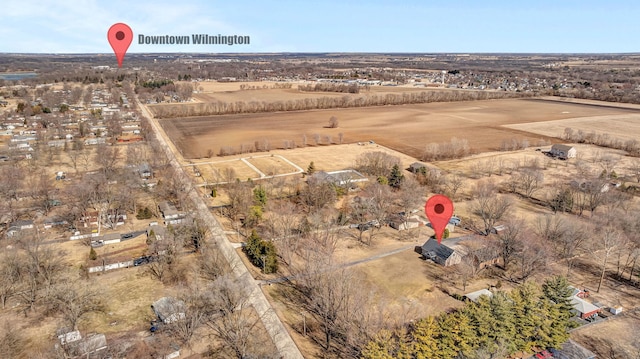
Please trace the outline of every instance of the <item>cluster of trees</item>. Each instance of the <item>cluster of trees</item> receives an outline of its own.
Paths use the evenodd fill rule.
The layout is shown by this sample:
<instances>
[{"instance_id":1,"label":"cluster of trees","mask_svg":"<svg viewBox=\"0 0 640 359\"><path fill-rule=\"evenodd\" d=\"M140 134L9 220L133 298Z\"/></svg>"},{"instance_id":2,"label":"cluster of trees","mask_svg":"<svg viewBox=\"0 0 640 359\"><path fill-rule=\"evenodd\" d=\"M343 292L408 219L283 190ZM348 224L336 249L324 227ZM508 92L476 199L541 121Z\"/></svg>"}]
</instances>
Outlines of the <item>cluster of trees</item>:
<instances>
[{"instance_id":1,"label":"cluster of trees","mask_svg":"<svg viewBox=\"0 0 640 359\"><path fill-rule=\"evenodd\" d=\"M468 140L464 139L458 139L454 137L449 142L439 143L431 143L426 146L422 159L424 161L433 161L455 159L465 157L471 153L471 148L469 145Z\"/></svg>"},{"instance_id":2,"label":"cluster of trees","mask_svg":"<svg viewBox=\"0 0 640 359\"><path fill-rule=\"evenodd\" d=\"M261 318L251 305L251 294L245 281L252 280L248 275L239 278L234 275L232 268L219 250L204 241L189 266L190 275L179 282L182 286L179 291L180 295L170 300L171 305L177 311L184 313L184 317L170 323L164 323L155 335L156 341L136 341L135 345L126 351L127 356L142 357L154 357L166 355L167 344L176 343L189 349L198 338L211 338L211 343L204 354L208 357L248 358L254 357L267 358L276 358L276 350L261 325Z\"/></svg>"},{"instance_id":3,"label":"cluster of trees","mask_svg":"<svg viewBox=\"0 0 640 359\"><path fill-rule=\"evenodd\" d=\"M170 118L215 115L253 113L284 111L293 111L321 109L379 106L426 103L493 99L521 97L528 95L520 93L473 91L447 91L432 90L428 91L399 93L391 93L382 95L370 94L363 96L321 97L272 102L262 101L249 101L225 102L219 101L203 103L195 103L175 105L153 106L149 108L157 118Z\"/></svg>"},{"instance_id":4,"label":"cluster of trees","mask_svg":"<svg viewBox=\"0 0 640 359\"><path fill-rule=\"evenodd\" d=\"M348 93L355 94L360 93L360 86L357 84L345 84L323 83L316 83L318 84L299 85L298 87L299 91L310 92L331 92Z\"/></svg>"},{"instance_id":5,"label":"cluster of trees","mask_svg":"<svg viewBox=\"0 0 640 359\"><path fill-rule=\"evenodd\" d=\"M640 142L636 139L623 140L612 136L606 133L598 133L594 131L586 132L582 130L575 130L569 127L564 129L563 138L569 141L577 143L583 143L590 144L627 151L631 156L640 157Z\"/></svg>"},{"instance_id":6,"label":"cluster of trees","mask_svg":"<svg viewBox=\"0 0 640 359\"><path fill-rule=\"evenodd\" d=\"M502 140L500 147L500 151L513 151L525 149L530 146L529 140L522 138L513 138L507 139ZM538 146L544 146L550 144L542 138L535 144Z\"/></svg>"},{"instance_id":7,"label":"cluster of trees","mask_svg":"<svg viewBox=\"0 0 640 359\"><path fill-rule=\"evenodd\" d=\"M337 138L330 134L313 133L312 135L303 134L301 139L298 141L294 139L286 139L282 140L281 144L274 143L265 137L252 143L244 143L235 146L227 145L220 146L217 156L224 156L257 152L267 152L274 148L285 149L293 149L301 147L339 144L343 144L344 140L344 133L339 132ZM329 121L328 128L337 128L339 123L336 117L332 117ZM208 149L204 156L209 158L214 155L214 149Z\"/></svg>"},{"instance_id":8,"label":"cluster of trees","mask_svg":"<svg viewBox=\"0 0 640 359\"><path fill-rule=\"evenodd\" d=\"M273 242L264 240L258 235L255 229L254 229L249 236L243 249L247 256L254 265L260 267L265 274L268 274L277 272L278 266L278 259L275 246Z\"/></svg>"},{"instance_id":9,"label":"cluster of trees","mask_svg":"<svg viewBox=\"0 0 640 359\"><path fill-rule=\"evenodd\" d=\"M288 83L284 82L286 83L276 83L269 86L265 84L261 86L257 85L240 84L240 90L254 90L275 89L288 89L292 88L292 83Z\"/></svg>"},{"instance_id":10,"label":"cluster of trees","mask_svg":"<svg viewBox=\"0 0 640 359\"><path fill-rule=\"evenodd\" d=\"M537 348L557 348L569 338L567 330L572 327L570 297L571 291L563 278L552 278L544 282L542 288L532 282L527 282L509 292L495 291L490 299L482 295L477 302L469 302L461 309L435 317L427 317L407 326L403 326L394 330L383 330L363 348L361 357L368 359L415 358L431 358L435 359L504 357L519 351L531 351Z\"/></svg>"},{"instance_id":11,"label":"cluster of trees","mask_svg":"<svg viewBox=\"0 0 640 359\"><path fill-rule=\"evenodd\" d=\"M169 97L168 102L180 101L181 102L188 101L192 96L194 89L194 85L190 83L181 83L175 84L169 80L159 80L161 81L152 80L143 83L141 86L137 86L135 90L139 97L144 102L154 101L157 103L165 102L165 96Z\"/></svg>"},{"instance_id":12,"label":"cluster of trees","mask_svg":"<svg viewBox=\"0 0 640 359\"><path fill-rule=\"evenodd\" d=\"M174 84L172 80L164 79L160 80L151 80L145 81L140 84L140 86L153 89L162 88L163 86L172 85Z\"/></svg>"},{"instance_id":13,"label":"cluster of trees","mask_svg":"<svg viewBox=\"0 0 640 359\"><path fill-rule=\"evenodd\" d=\"M94 312L102 312L105 308L101 288L90 281L81 280L77 271L73 270L65 260L65 253L43 243L43 240L33 233L23 233L11 239L11 248L5 249L0 256L0 300L3 310L10 302L12 307L19 309L25 316L36 315L60 315L65 325L76 330L80 320L88 314Z\"/></svg>"}]
</instances>

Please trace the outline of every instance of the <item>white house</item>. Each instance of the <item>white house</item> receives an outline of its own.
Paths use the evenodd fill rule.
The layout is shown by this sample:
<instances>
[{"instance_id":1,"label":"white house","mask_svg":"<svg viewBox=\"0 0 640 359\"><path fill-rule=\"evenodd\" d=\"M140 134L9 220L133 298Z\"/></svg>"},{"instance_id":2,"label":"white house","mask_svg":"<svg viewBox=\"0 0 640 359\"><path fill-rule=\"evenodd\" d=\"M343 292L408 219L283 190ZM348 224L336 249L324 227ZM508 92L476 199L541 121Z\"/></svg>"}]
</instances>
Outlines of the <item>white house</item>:
<instances>
[{"instance_id":1,"label":"white house","mask_svg":"<svg viewBox=\"0 0 640 359\"><path fill-rule=\"evenodd\" d=\"M551 146L550 154L561 159L575 158L576 156L576 149L572 146L561 144L555 144Z\"/></svg>"}]
</instances>

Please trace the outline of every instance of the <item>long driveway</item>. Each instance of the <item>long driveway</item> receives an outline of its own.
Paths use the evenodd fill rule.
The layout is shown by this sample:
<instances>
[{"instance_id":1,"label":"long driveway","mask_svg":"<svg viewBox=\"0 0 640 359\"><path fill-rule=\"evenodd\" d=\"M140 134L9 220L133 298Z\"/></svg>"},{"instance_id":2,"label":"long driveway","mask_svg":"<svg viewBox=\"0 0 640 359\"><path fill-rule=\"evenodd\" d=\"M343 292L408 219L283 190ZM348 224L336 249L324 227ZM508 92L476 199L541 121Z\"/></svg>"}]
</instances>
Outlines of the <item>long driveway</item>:
<instances>
[{"instance_id":1,"label":"long driveway","mask_svg":"<svg viewBox=\"0 0 640 359\"><path fill-rule=\"evenodd\" d=\"M261 290L257 282L251 275L226 235L222 227L212 214L194 186L189 176L186 174L176 156L176 150L164 131L143 104L136 99L142 114L149 122L157 139L168 156L171 165L186 186L189 197L193 203L199 216L207 225L213 238L213 242L228 261L235 275L242 281L250 296L249 300L260 317L266 329L282 358L291 359L303 358L300 351Z\"/></svg>"}]
</instances>

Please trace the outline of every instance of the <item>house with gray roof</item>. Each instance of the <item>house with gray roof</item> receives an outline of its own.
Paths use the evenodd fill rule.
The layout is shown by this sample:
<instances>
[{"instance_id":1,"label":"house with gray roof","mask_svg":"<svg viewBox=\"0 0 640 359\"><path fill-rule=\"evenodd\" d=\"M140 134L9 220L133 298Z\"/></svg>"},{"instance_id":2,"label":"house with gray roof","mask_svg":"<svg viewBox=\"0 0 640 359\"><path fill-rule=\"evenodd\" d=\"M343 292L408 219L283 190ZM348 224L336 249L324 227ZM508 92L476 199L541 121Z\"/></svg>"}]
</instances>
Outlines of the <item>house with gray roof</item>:
<instances>
[{"instance_id":1,"label":"house with gray roof","mask_svg":"<svg viewBox=\"0 0 640 359\"><path fill-rule=\"evenodd\" d=\"M463 255L459 253L454 249L444 244L440 243L434 238L430 238L420 247L416 247L416 252L421 253L424 258L431 260L436 263L445 266L451 266L460 263Z\"/></svg>"}]
</instances>

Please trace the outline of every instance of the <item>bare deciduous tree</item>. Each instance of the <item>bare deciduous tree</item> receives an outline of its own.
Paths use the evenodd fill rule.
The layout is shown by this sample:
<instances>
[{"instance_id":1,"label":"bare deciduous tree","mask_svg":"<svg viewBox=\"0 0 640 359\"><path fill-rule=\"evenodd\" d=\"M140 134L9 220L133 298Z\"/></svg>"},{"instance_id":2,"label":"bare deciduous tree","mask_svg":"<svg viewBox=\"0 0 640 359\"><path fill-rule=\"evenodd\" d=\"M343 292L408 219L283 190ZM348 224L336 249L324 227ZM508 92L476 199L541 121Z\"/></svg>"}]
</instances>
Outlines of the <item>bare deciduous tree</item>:
<instances>
[{"instance_id":1,"label":"bare deciduous tree","mask_svg":"<svg viewBox=\"0 0 640 359\"><path fill-rule=\"evenodd\" d=\"M500 242L500 248L504 267L506 269L512 260L519 254L522 249L522 237L525 231L527 230L524 219L518 218L510 218L504 226L504 229L497 234L497 236Z\"/></svg>"},{"instance_id":2,"label":"bare deciduous tree","mask_svg":"<svg viewBox=\"0 0 640 359\"><path fill-rule=\"evenodd\" d=\"M72 330L77 330L79 320L87 314L94 312L101 312L105 310L105 305L103 301L104 294L100 292L100 287L98 283L86 283L80 282L76 279L69 278L68 280L62 281L52 290L47 299L47 303L51 310L61 313L66 322Z\"/></svg>"},{"instance_id":3,"label":"bare deciduous tree","mask_svg":"<svg viewBox=\"0 0 640 359\"><path fill-rule=\"evenodd\" d=\"M214 334L223 344L222 351L229 355L240 359L257 356L264 357L269 357L274 354L268 352L268 346L264 346L263 341L258 330L261 319L249 304L250 293L248 293L241 280L232 278L228 275L223 275L215 280L207 290L205 324L213 330Z\"/></svg>"},{"instance_id":4,"label":"bare deciduous tree","mask_svg":"<svg viewBox=\"0 0 640 359\"><path fill-rule=\"evenodd\" d=\"M487 181L479 181L473 191L473 196L475 199L472 205L472 209L473 213L480 217L483 223L482 231L485 235L489 234L491 230L497 223L507 212L512 207L512 202L508 197L498 194L495 183Z\"/></svg>"},{"instance_id":5,"label":"bare deciduous tree","mask_svg":"<svg viewBox=\"0 0 640 359\"><path fill-rule=\"evenodd\" d=\"M331 116L329 120L329 128L338 128L339 122L336 116Z\"/></svg>"},{"instance_id":6,"label":"bare deciduous tree","mask_svg":"<svg viewBox=\"0 0 640 359\"><path fill-rule=\"evenodd\" d=\"M597 289L596 292L600 292L601 287L605 277L607 265L609 260L610 256L614 250L620 243L621 237L621 233L609 226L607 226L602 228L602 230L598 231L598 234L595 239L596 244L600 246L601 252L600 256L602 260L601 265L601 271Z\"/></svg>"},{"instance_id":7,"label":"bare deciduous tree","mask_svg":"<svg viewBox=\"0 0 640 359\"><path fill-rule=\"evenodd\" d=\"M401 165L399 158L380 151L375 151L373 152L366 152L360 155L356 159L356 168L363 173L375 176L387 176L394 165Z\"/></svg>"},{"instance_id":8,"label":"bare deciduous tree","mask_svg":"<svg viewBox=\"0 0 640 359\"><path fill-rule=\"evenodd\" d=\"M534 193L542 186L544 180L544 176L541 170L529 168L522 169L514 176L522 195L531 198Z\"/></svg>"},{"instance_id":9,"label":"bare deciduous tree","mask_svg":"<svg viewBox=\"0 0 640 359\"><path fill-rule=\"evenodd\" d=\"M526 232L523 237L521 243L521 249L516 258L518 272L518 279L521 281L525 281L530 277L537 273L544 271L547 267L547 262L551 255L551 251L548 243L544 242L539 238L529 232Z\"/></svg>"}]
</instances>

